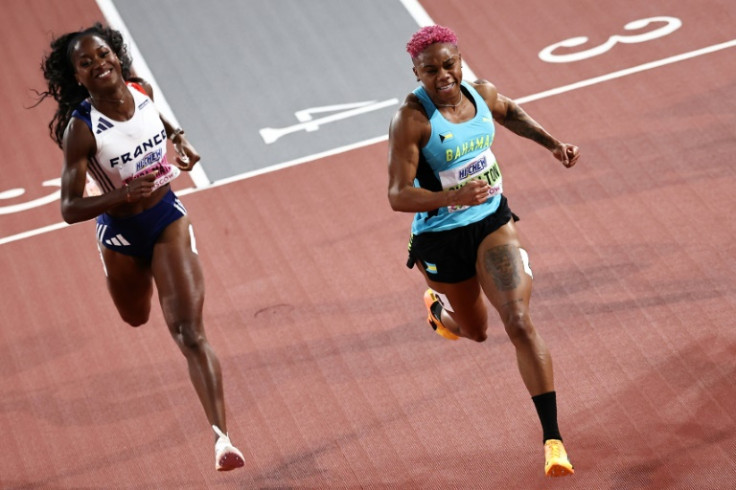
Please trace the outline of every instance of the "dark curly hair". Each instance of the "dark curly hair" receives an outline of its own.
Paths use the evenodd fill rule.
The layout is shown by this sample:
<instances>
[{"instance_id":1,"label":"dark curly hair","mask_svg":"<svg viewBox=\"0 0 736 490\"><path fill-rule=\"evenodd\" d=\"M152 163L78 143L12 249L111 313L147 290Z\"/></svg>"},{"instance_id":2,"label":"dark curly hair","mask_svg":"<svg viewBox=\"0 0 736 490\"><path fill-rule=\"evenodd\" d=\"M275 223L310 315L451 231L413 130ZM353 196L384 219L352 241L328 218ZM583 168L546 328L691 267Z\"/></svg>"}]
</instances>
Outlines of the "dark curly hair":
<instances>
[{"instance_id":1,"label":"dark curly hair","mask_svg":"<svg viewBox=\"0 0 736 490\"><path fill-rule=\"evenodd\" d=\"M72 116L72 112L90 95L85 87L77 83L75 76L75 70L71 60L71 52L77 40L88 35L96 35L103 39L120 60L122 71L122 75L125 80L129 80L132 61L120 32L96 22L93 26L80 31L68 33L54 39L51 43L51 53L45 56L41 64L41 68L48 85L48 90L39 94L40 98L36 106L48 97L53 97L59 105L55 114L48 126L51 138L61 147L65 130Z\"/></svg>"}]
</instances>

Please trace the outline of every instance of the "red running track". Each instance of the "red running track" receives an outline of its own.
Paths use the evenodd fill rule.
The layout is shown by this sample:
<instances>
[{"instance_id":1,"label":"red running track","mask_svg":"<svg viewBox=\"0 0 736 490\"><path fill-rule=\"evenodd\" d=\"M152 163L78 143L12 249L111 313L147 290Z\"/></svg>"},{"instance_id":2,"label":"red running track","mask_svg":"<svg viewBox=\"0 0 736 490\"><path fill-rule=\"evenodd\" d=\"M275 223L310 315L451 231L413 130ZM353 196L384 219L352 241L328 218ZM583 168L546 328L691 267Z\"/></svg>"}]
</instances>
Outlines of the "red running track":
<instances>
[{"instance_id":1,"label":"red running track","mask_svg":"<svg viewBox=\"0 0 736 490\"><path fill-rule=\"evenodd\" d=\"M513 351L497 321L486 344L444 342L425 326L421 277L403 266L410 216L392 213L385 199L386 143L184 196L196 230L208 288L206 314L208 334L223 362L232 438L245 451L246 469L221 475L212 469L211 438L178 352L158 314L143 329L127 329L116 316L106 292L89 222L0 245L2 327L0 331L0 488L416 488L726 489L736 481L736 426L733 414L736 298L736 223L733 219L736 151L733 47L524 104L553 134L581 145L584 156L577 168L565 171L543 150L500 129L497 146L511 205L518 214L535 273L533 315L555 358L561 427L577 474L554 482L543 478L540 433L531 403L516 370ZM493 12L475 2L424 1L429 16L459 31L465 60L477 75L493 80L505 94L520 97L731 40L735 8L724 2L670 4L626 2L603 14L595 2L567 2L551 13L543 2L495 2ZM81 25L96 18L89 1L68 2L65 9L48 10L50 2L29 2L39 21L21 30L15 19L23 2L13 1L0 22L4 57L9 52L25 86L0 92L4 115L2 142L14 167L3 180L3 190L57 177L48 163L58 161L58 151L46 142L23 140L22 127L47 123L47 114L18 110L17 101L39 77L19 60L43 50L49 39L36 26L64 26L72 18ZM681 29L660 40L628 45L571 66L548 66L534 57L541 47L577 35L591 35L591 45L604 41L628 21L666 14L683 20ZM59 219L54 204L0 217L3 237ZM350 187L318 186L327 181L350 182ZM552 13L572 20L550 22Z\"/></svg>"}]
</instances>

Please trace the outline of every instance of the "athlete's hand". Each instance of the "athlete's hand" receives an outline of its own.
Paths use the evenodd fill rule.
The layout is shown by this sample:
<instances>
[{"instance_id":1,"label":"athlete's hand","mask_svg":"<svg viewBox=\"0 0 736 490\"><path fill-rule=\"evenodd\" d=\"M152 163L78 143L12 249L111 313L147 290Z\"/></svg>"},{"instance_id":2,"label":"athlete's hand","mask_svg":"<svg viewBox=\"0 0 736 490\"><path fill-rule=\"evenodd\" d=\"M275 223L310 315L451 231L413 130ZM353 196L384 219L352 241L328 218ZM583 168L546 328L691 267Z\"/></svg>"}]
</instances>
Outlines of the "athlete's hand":
<instances>
[{"instance_id":1,"label":"athlete's hand","mask_svg":"<svg viewBox=\"0 0 736 490\"><path fill-rule=\"evenodd\" d=\"M578 147L570 144L560 143L552 152L555 157L567 168L574 166L580 156L580 152Z\"/></svg>"},{"instance_id":2,"label":"athlete's hand","mask_svg":"<svg viewBox=\"0 0 736 490\"><path fill-rule=\"evenodd\" d=\"M463 206L470 206L482 204L488 200L490 191L490 185L484 180L477 179L469 182L455 192L456 192L454 196L452 196L452 205Z\"/></svg>"},{"instance_id":3,"label":"athlete's hand","mask_svg":"<svg viewBox=\"0 0 736 490\"><path fill-rule=\"evenodd\" d=\"M136 178L132 180L126 185L125 190L126 191L125 198L128 203L136 202L151 195L154 189L154 182L158 173L152 172Z\"/></svg>"},{"instance_id":4,"label":"athlete's hand","mask_svg":"<svg viewBox=\"0 0 736 490\"><path fill-rule=\"evenodd\" d=\"M201 158L196 150L182 134L178 141L174 143L174 147L176 154L173 164L180 169L186 171L190 171L193 167Z\"/></svg>"}]
</instances>

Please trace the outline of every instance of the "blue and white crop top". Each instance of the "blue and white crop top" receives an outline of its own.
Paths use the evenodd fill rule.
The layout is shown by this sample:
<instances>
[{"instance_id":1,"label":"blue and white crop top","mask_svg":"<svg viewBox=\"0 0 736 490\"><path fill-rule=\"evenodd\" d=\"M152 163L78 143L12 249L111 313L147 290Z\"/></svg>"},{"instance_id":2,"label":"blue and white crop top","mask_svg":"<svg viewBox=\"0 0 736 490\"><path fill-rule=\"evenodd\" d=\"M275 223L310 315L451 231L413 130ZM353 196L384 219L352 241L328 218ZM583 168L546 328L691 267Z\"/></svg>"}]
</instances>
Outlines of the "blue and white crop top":
<instances>
[{"instance_id":1,"label":"blue and white crop top","mask_svg":"<svg viewBox=\"0 0 736 490\"><path fill-rule=\"evenodd\" d=\"M412 225L412 233L416 235L430 231L442 231L459 227L478 221L498 210L502 192L502 177L496 159L491 150L495 134L495 128L491 112L486 102L470 84L462 82L462 88L471 97L476 109L476 115L471 120L461 123L453 123L445 119L422 87L418 87L413 92L420 100L429 118L432 130L429 140L421 150L414 186L434 191L457 189L474 179L485 179L491 187L490 197L485 203L474 206L450 206L427 212L416 213Z\"/></svg>"},{"instance_id":2,"label":"blue and white crop top","mask_svg":"<svg viewBox=\"0 0 736 490\"><path fill-rule=\"evenodd\" d=\"M167 136L158 111L153 102L135 83L127 85L134 98L135 111L132 117L126 121L113 120L102 114L87 100L83 101L72 115L86 123L95 137L97 152L90 160L87 169L88 176L93 180L103 194L124 186L134 178L153 172L158 175L154 183L154 188L159 188L180 175L180 169L169 163L166 156L167 146Z\"/></svg>"}]
</instances>

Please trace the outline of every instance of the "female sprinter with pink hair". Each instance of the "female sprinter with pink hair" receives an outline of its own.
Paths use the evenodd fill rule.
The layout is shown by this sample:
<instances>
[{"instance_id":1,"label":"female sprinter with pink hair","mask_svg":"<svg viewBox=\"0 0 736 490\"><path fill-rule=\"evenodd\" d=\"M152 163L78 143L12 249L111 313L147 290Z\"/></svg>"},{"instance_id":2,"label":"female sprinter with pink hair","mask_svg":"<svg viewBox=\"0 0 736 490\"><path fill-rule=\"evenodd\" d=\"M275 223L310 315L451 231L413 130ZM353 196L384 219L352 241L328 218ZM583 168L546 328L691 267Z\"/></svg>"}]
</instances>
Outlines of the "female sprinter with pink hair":
<instances>
[{"instance_id":1,"label":"female sprinter with pink hair","mask_svg":"<svg viewBox=\"0 0 736 490\"><path fill-rule=\"evenodd\" d=\"M483 295L497 311L514 348L521 376L532 399L542 425L545 457L545 475L562 476L575 473L563 445L557 421L557 406L551 354L532 322L529 309L532 286L532 272L515 224L518 219L511 211L504 195L501 172L491 149L495 134L493 120L520 136L526 137L548 149L566 168L572 167L579 158L579 147L561 142L546 131L512 100L501 95L489 81L466 82L462 80L462 60L455 33L446 27L429 25L416 32L407 45L419 87L409 94L393 118L389 130L389 180L388 197L393 210L415 213L409 247L409 268L417 266L429 286L424 295L429 325L442 337L453 340L463 337L480 343L487 338L487 313Z\"/></svg>"}]
</instances>

